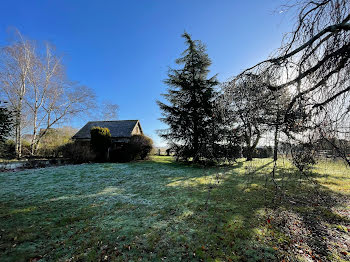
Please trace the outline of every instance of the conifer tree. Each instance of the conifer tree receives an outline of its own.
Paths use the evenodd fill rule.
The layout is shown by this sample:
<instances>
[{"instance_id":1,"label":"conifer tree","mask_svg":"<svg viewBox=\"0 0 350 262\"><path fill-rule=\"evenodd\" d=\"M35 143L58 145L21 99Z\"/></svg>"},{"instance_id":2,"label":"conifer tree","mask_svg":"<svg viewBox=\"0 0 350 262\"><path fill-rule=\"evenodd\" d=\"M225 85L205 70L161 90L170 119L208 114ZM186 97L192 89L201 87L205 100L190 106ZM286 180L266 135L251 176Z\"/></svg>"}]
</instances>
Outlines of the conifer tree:
<instances>
[{"instance_id":1,"label":"conifer tree","mask_svg":"<svg viewBox=\"0 0 350 262\"><path fill-rule=\"evenodd\" d=\"M0 143L1 143L5 142L6 138L10 135L12 130L14 126L13 116L11 111L5 106L6 104L5 103L0 101Z\"/></svg>"},{"instance_id":2,"label":"conifer tree","mask_svg":"<svg viewBox=\"0 0 350 262\"><path fill-rule=\"evenodd\" d=\"M182 54L182 56L175 61L182 68L169 70L168 77L164 82L169 86L168 93L163 95L168 102L168 104L157 101L163 116L160 120L167 124L170 128L160 131L160 136L169 142L175 149L176 156L184 159L193 158L194 163L198 161L213 143L211 135L213 127L214 111L214 99L216 94L214 88L218 83L216 76L208 78L209 68L211 61L208 56L204 44L198 40L193 40L187 32L182 35L188 48Z\"/></svg>"}]
</instances>

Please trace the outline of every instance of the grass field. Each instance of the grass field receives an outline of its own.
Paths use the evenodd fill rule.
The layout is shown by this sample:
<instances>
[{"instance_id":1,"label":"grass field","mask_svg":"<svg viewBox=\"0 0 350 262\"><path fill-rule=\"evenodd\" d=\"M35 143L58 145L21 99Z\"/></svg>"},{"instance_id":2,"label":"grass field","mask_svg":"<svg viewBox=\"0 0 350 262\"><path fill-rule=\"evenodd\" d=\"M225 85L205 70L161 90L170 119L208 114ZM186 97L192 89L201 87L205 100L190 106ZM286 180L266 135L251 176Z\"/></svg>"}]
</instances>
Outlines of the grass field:
<instances>
[{"instance_id":1,"label":"grass field","mask_svg":"<svg viewBox=\"0 0 350 262\"><path fill-rule=\"evenodd\" d=\"M338 162L320 162L308 177L300 176L287 160L278 162L278 173L276 180L282 189L276 191L270 179L266 180L272 166L271 159L257 160L250 162L239 161L231 166L204 168L174 163L170 157L155 157L148 161L123 164L108 163L75 165L4 173L0 173L0 261L180 261L290 261L296 260L349 261L350 249L350 169Z\"/></svg>"}]
</instances>

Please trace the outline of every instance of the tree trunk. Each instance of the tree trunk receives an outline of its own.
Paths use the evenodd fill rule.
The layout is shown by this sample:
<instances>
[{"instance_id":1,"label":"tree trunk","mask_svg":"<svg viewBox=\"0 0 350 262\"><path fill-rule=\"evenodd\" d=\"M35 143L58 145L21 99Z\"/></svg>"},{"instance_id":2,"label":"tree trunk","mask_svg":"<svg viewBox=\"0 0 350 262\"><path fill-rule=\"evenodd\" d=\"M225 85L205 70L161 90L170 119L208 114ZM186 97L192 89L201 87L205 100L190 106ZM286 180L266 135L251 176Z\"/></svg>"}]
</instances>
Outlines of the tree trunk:
<instances>
[{"instance_id":1,"label":"tree trunk","mask_svg":"<svg viewBox=\"0 0 350 262\"><path fill-rule=\"evenodd\" d=\"M31 143L31 155L34 156L36 152L37 147L36 143L37 131L37 113L35 110L34 114L33 127L33 137Z\"/></svg>"},{"instance_id":2,"label":"tree trunk","mask_svg":"<svg viewBox=\"0 0 350 262\"><path fill-rule=\"evenodd\" d=\"M22 102L22 98L20 98L17 110L16 119L16 137L15 141L16 145L15 150L16 148L16 155L17 159L21 158L22 156L22 151L21 134L21 120Z\"/></svg>"},{"instance_id":3,"label":"tree trunk","mask_svg":"<svg viewBox=\"0 0 350 262\"><path fill-rule=\"evenodd\" d=\"M198 163L199 161L199 141L198 128L197 121L195 118L194 125L193 148L193 161L194 163Z\"/></svg>"},{"instance_id":4,"label":"tree trunk","mask_svg":"<svg viewBox=\"0 0 350 262\"><path fill-rule=\"evenodd\" d=\"M276 161L277 161L278 157L278 125L276 125L274 140L274 149L273 160Z\"/></svg>"},{"instance_id":5,"label":"tree trunk","mask_svg":"<svg viewBox=\"0 0 350 262\"><path fill-rule=\"evenodd\" d=\"M255 150L251 147L247 147L246 152L246 161L252 161L253 159L253 150Z\"/></svg>"},{"instance_id":6,"label":"tree trunk","mask_svg":"<svg viewBox=\"0 0 350 262\"><path fill-rule=\"evenodd\" d=\"M257 128L257 136L253 144L251 145L252 140L251 129L248 130L250 130L249 135L246 133L246 139L245 137L246 143L246 161L252 161L253 159L254 150L255 150L259 142L261 135L259 130Z\"/></svg>"},{"instance_id":7,"label":"tree trunk","mask_svg":"<svg viewBox=\"0 0 350 262\"><path fill-rule=\"evenodd\" d=\"M277 122L275 126L274 143L274 149L273 156L273 160L276 162L278 158L278 144L279 140L278 142L279 125L279 119L277 115L277 119L276 123Z\"/></svg>"},{"instance_id":8,"label":"tree trunk","mask_svg":"<svg viewBox=\"0 0 350 262\"><path fill-rule=\"evenodd\" d=\"M279 130L278 117L277 118L277 122L275 127L274 140L273 158L274 164L272 174L272 180L275 181L274 179L275 179L276 170L278 157L278 134ZM275 182L276 188L277 190L277 185Z\"/></svg>"}]
</instances>

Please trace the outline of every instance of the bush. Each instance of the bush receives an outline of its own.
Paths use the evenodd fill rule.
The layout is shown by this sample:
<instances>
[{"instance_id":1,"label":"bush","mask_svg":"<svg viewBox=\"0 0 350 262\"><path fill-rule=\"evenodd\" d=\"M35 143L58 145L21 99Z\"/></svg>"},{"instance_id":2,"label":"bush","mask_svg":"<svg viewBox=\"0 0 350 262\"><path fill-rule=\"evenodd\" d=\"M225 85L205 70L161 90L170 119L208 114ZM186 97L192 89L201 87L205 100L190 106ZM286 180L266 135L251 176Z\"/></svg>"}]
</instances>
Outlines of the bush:
<instances>
[{"instance_id":1,"label":"bush","mask_svg":"<svg viewBox=\"0 0 350 262\"><path fill-rule=\"evenodd\" d=\"M8 159L12 159L16 158L15 143L13 140L8 140L5 142L0 142L0 158ZM32 155L30 154L31 150L30 144L28 141L24 140L22 140L22 157L29 157Z\"/></svg>"},{"instance_id":2,"label":"bush","mask_svg":"<svg viewBox=\"0 0 350 262\"><path fill-rule=\"evenodd\" d=\"M262 158L268 158L273 156L273 151L272 147L268 146L267 147L263 147L259 148L256 149L255 156L253 157Z\"/></svg>"},{"instance_id":3,"label":"bush","mask_svg":"<svg viewBox=\"0 0 350 262\"><path fill-rule=\"evenodd\" d=\"M108 149L110 147L111 143L111 136L110 132L108 128L96 127L92 127L90 132L91 136L91 147L94 152L95 152L97 160L105 160Z\"/></svg>"},{"instance_id":4,"label":"bush","mask_svg":"<svg viewBox=\"0 0 350 262\"><path fill-rule=\"evenodd\" d=\"M62 152L61 151L61 146L46 146L44 147L40 147L37 151L37 155L41 157L47 158L51 158L51 157L55 158L60 157Z\"/></svg>"},{"instance_id":5,"label":"bush","mask_svg":"<svg viewBox=\"0 0 350 262\"><path fill-rule=\"evenodd\" d=\"M150 153L153 147L153 143L152 139L146 136L142 135L133 135L130 140L129 143L123 144L122 144L118 147L115 149L110 151L110 160L114 162L127 162L129 161L141 159L142 160L146 158Z\"/></svg>"},{"instance_id":6,"label":"bush","mask_svg":"<svg viewBox=\"0 0 350 262\"><path fill-rule=\"evenodd\" d=\"M307 171L312 168L312 166L316 164L315 154L315 150L313 148L312 144L306 143L305 144L301 144L292 148L292 162L294 166L298 168L298 170L302 173Z\"/></svg>"},{"instance_id":7,"label":"bush","mask_svg":"<svg viewBox=\"0 0 350 262\"><path fill-rule=\"evenodd\" d=\"M263 147L255 148L253 152L252 153L252 157L255 158L268 158L273 156L273 151L272 147L268 146ZM245 146L243 149L243 157L247 158L248 156L248 150Z\"/></svg>"},{"instance_id":8,"label":"bush","mask_svg":"<svg viewBox=\"0 0 350 262\"><path fill-rule=\"evenodd\" d=\"M5 142L0 142L0 158L9 159L14 159L16 157L15 146L15 142L12 140L8 140Z\"/></svg>"},{"instance_id":9,"label":"bush","mask_svg":"<svg viewBox=\"0 0 350 262\"><path fill-rule=\"evenodd\" d=\"M242 148L240 145L236 144L230 144L223 147L225 148L222 151L224 152L223 157L225 159L230 162L235 161L237 160L235 159L242 157Z\"/></svg>"},{"instance_id":10,"label":"bush","mask_svg":"<svg viewBox=\"0 0 350 262\"><path fill-rule=\"evenodd\" d=\"M60 157L61 155L60 148L65 144L71 142L70 138L73 136L76 130L70 127L64 127L60 128L50 128L45 130L41 130L39 134L41 136L42 136L39 143L37 151L35 153L36 156L47 158L52 158ZM47 132L44 134L43 136L43 132Z\"/></svg>"},{"instance_id":11,"label":"bush","mask_svg":"<svg viewBox=\"0 0 350 262\"><path fill-rule=\"evenodd\" d=\"M31 146L30 142L26 141L27 140L22 140L22 157L30 157L31 155Z\"/></svg>"},{"instance_id":12,"label":"bush","mask_svg":"<svg viewBox=\"0 0 350 262\"><path fill-rule=\"evenodd\" d=\"M143 160L144 159L148 156L151 151L153 147L153 143L152 139L144 135L133 135L131 138L129 143L128 146L130 153L133 157L133 159L139 159Z\"/></svg>"},{"instance_id":13,"label":"bush","mask_svg":"<svg viewBox=\"0 0 350 262\"><path fill-rule=\"evenodd\" d=\"M96 156L96 154L91 150L89 142L81 142L75 141L77 142L71 142L61 146L60 147L58 151L62 156L71 160L75 163L82 163L91 162L95 160Z\"/></svg>"}]
</instances>

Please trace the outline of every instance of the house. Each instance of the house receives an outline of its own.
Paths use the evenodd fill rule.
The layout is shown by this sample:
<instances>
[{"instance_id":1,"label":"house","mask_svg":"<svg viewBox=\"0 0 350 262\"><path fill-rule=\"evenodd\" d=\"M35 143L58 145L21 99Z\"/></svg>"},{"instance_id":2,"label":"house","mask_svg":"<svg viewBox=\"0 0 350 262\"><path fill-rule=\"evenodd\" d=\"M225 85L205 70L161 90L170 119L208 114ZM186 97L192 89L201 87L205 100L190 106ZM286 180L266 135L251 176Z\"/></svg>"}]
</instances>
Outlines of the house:
<instances>
[{"instance_id":1,"label":"house","mask_svg":"<svg viewBox=\"0 0 350 262\"><path fill-rule=\"evenodd\" d=\"M90 131L92 127L99 127L108 128L111 134L111 138L112 144L123 144L128 143L132 135L143 135L143 133L139 120L120 120L116 121L90 121L73 136L72 139L78 142L90 142L91 138Z\"/></svg>"}]
</instances>

